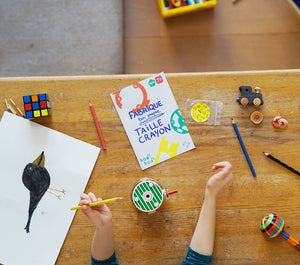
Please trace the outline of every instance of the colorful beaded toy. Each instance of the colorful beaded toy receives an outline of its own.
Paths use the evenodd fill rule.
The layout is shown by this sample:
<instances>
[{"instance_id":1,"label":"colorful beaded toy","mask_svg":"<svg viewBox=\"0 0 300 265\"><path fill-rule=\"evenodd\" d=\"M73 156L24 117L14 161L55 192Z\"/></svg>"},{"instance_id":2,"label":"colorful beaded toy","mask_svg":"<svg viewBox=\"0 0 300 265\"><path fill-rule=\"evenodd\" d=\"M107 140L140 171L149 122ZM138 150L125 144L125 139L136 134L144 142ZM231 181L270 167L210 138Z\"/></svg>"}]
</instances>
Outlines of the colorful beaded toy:
<instances>
[{"instance_id":1,"label":"colorful beaded toy","mask_svg":"<svg viewBox=\"0 0 300 265\"><path fill-rule=\"evenodd\" d=\"M283 218L276 214L269 214L264 217L261 221L260 228L261 232L267 237L269 238L273 238L279 235L282 237L299 250L300 250L300 242L298 241L287 233L284 229L285 224Z\"/></svg>"}]
</instances>

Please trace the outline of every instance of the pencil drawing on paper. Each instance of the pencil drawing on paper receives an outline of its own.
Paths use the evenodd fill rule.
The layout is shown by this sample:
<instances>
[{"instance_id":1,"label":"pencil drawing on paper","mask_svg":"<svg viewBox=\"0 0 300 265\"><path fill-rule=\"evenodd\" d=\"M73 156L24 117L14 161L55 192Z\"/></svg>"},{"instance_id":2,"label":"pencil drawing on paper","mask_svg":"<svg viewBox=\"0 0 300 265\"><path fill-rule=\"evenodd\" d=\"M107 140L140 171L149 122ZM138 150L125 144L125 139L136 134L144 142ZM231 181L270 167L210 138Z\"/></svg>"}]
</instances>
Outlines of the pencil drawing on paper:
<instances>
[{"instance_id":1,"label":"pencil drawing on paper","mask_svg":"<svg viewBox=\"0 0 300 265\"><path fill-rule=\"evenodd\" d=\"M62 193L64 196L67 191L63 190L62 191L58 190L49 188L50 184L50 175L47 169L44 167L45 163L45 156L43 151L40 156L35 160L31 163L28 163L25 167L22 176L22 181L25 187L29 190L30 194L30 199L28 213L28 220L25 229L28 234L30 231L30 224L32 216L38 204L46 192L47 191L55 196L60 200L61 196L57 195L49 190Z\"/></svg>"},{"instance_id":2,"label":"pencil drawing on paper","mask_svg":"<svg viewBox=\"0 0 300 265\"><path fill-rule=\"evenodd\" d=\"M31 163L28 163L25 167L22 176L22 181L24 185L30 192L30 198L28 214L28 220L25 229L28 234L30 231L29 229L32 216L38 204L49 187L50 185L50 176L47 170L44 166L45 162L45 156L43 151L40 156L36 160Z\"/></svg>"}]
</instances>

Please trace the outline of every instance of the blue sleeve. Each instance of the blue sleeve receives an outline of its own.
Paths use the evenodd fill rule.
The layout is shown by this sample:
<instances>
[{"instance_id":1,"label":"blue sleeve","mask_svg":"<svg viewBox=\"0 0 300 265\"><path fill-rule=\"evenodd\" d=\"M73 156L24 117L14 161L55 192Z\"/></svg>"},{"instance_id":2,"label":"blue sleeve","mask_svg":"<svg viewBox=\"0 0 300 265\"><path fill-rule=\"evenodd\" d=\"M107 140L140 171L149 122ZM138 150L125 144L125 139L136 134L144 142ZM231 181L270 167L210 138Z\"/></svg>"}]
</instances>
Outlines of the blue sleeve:
<instances>
[{"instance_id":1,"label":"blue sleeve","mask_svg":"<svg viewBox=\"0 0 300 265\"><path fill-rule=\"evenodd\" d=\"M212 261L213 255L204 255L197 252L191 249L190 245L188 248L188 250L186 256L182 264L183 265L210 265Z\"/></svg>"},{"instance_id":2,"label":"blue sleeve","mask_svg":"<svg viewBox=\"0 0 300 265\"><path fill-rule=\"evenodd\" d=\"M109 258L105 260L95 260L92 256L91 259L91 265L119 265L119 262L118 264L116 256L115 251L112 256Z\"/></svg>"}]
</instances>

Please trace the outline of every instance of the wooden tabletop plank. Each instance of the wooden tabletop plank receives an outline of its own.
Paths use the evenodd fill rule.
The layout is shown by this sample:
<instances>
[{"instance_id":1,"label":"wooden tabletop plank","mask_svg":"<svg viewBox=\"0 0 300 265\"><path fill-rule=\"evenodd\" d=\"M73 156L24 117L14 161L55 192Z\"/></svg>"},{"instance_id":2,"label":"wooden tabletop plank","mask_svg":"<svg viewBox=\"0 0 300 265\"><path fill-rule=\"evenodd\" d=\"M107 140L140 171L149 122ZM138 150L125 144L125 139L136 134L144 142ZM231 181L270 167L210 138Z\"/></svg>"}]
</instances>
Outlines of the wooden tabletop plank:
<instances>
[{"instance_id":1,"label":"wooden tabletop plank","mask_svg":"<svg viewBox=\"0 0 300 265\"><path fill-rule=\"evenodd\" d=\"M91 99L97 114L108 150L102 150L86 189L103 198L122 196L124 200L109 205L114 217L114 228L117 254L120 264L140 265L161 264L170 265L181 264L192 236L202 203L206 181L213 173L211 167L216 162L227 160L233 164L234 181L219 194L217 210L216 239L213 264L296 264L299 260L299 252L281 238L269 239L264 238L259 229L259 223L263 216L273 212L282 216L286 223L286 231L300 240L300 177L264 156L262 152L269 152L289 165L299 170L300 100L300 69L287 71L274 71L165 74L183 116L186 116L186 99L220 101L224 103L220 116L222 125L216 126L211 125L187 124L196 149L183 154L143 171L139 166L126 134L111 100L109 94L117 90L149 77L151 75L126 75L71 77L0 78L1 114L5 109L4 98L12 98L18 106L22 107L22 96L38 93L48 93L52 111L52 117L33 121L94 145L101 146L88 103ZM90 243L95 229L78 210L56 263L58 265L89 264L90 254ZM130 195L134 184L143 177L150 177L159 181L165 189L178 189L178 193L168 198L158 212L150 215L137 212L130 200ZM250 113L256 110L253 106L243 107L236 102L236 98L240 96L239 85L260 86L265 104L257 109L265 116L261 125L254 125L249 119ZM231 116L235 120L257 174L256 179L252 175L231 123ZM280 130L273 127L271 121L275 115L282 115L288 122L288 128Z\"/></svg>"}]
</instances>

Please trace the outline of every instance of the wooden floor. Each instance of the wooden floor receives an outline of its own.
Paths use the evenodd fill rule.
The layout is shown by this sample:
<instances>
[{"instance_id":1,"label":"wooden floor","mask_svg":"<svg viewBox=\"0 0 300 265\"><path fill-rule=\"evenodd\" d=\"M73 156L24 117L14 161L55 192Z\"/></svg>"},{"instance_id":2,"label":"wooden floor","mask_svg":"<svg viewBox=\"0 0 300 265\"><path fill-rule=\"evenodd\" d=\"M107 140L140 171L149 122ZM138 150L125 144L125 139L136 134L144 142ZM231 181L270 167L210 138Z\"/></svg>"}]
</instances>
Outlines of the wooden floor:
<instances>
[{"instance_id":1,"label":"wooden floor","mask_svg":"<svg viewBox=\"0 0 300 265\"><path fill-rule=\"evenodd\" d=\"M295 69L300 68L300 17L287 0L240 0L234 5L231 0L223 0L218 2L214 9L202 11L187 15L164 19L160 15L156 0L125 0L124 4L125 20L125 46L124 65L125 73L157 73L162 71L167 72L198 72L256 70L287 69Z\"/></svg>"}]
</instances>

